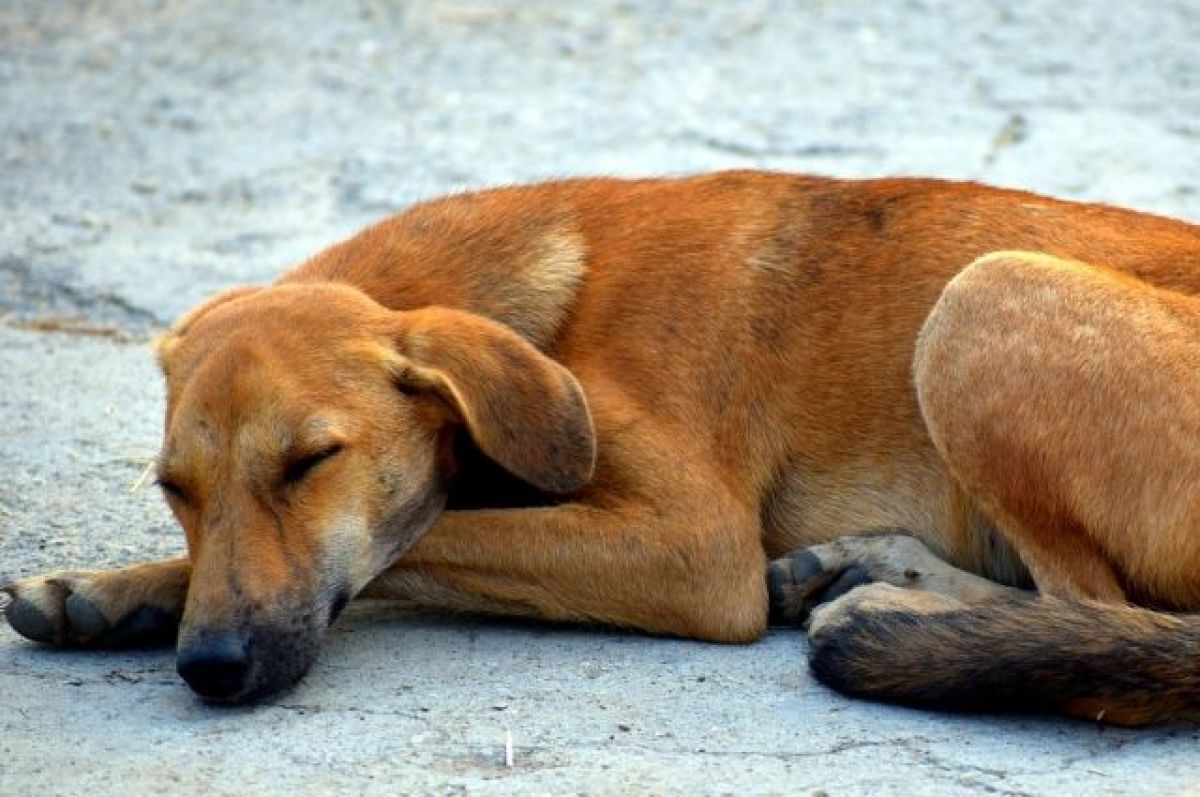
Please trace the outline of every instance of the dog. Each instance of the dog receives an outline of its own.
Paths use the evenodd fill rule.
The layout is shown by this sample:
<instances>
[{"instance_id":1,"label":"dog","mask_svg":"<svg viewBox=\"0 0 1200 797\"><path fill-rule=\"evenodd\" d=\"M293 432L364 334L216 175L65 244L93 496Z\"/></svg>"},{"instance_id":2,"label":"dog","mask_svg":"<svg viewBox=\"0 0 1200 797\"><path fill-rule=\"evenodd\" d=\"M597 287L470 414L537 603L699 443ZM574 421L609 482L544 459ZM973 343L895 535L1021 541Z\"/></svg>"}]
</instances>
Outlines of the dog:
<instances>
[{"instance_id":1,"label":"dog","mask_svg":"<svg viewBox=\"0 0 1200 797\"><path fill-rule=\"evenodd\" d=\"M843 693L947 709L1026 708L1130 725L1200 716L1200 621L1179 613L1200 609L1200 308L1200 227L1132 211L965 183L906 178L857 181L742 170L676 179L575 179L467 193L422 203L316 255L267 286L229 289L180 319L155 345L168 390L158 482L187 539L187 557L115 570L58 572L6 585L8 623L27 638L59 646L110 647L176 640L178 672L198 695L217 702L249 702L288 687L311 667L322 635L352 597L398 598L436 609L593 623L724 643L750 643L772 623L808 627L812 672Z\"/></svg>"}]
</instances>

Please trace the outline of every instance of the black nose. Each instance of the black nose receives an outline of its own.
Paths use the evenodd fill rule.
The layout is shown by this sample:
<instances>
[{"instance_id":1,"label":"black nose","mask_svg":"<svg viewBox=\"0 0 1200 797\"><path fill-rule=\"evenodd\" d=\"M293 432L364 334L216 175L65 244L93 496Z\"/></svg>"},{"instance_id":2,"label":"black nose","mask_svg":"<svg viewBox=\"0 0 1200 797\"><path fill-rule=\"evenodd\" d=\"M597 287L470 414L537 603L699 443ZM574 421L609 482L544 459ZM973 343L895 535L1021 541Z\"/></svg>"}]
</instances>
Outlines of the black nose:
<instances>
[{"instance_id":1,"label":"black nose","mask_svg":"<svg viewBox=\"0 0 1200 797\"><path fill-rule=\"evenodd\" d=\"M241 634L231 631L202 632L185 641L178 652L177 669L180 675L192 689L203 697L220 700L233 698L244 690L251 663L246 638Z\"/></svg>"}]
</instances>

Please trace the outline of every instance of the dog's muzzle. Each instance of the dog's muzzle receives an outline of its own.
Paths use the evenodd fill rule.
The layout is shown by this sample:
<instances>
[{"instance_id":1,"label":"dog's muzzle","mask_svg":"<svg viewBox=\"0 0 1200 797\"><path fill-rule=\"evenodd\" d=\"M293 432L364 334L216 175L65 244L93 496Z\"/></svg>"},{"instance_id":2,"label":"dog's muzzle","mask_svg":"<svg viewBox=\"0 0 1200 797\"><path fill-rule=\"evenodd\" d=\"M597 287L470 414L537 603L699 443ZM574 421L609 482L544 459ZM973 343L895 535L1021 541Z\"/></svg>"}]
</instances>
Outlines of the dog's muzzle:
<instances>
[{"instance_id":1,"label":"dog's muzzle","mask_svg":"<svg viewBox=\"0 0 1200 797\"><path fill-rule=\"evenodd\" d=\"M181 636L177 656L177 669L180 675L198 695L208 700L225 703L242 703L269 696L294 684L308 671L315 659L322 633L318 630L306 628L283 630L262 626L251 626L246 629L194 629Z\"/></svg>"}]
</instances>

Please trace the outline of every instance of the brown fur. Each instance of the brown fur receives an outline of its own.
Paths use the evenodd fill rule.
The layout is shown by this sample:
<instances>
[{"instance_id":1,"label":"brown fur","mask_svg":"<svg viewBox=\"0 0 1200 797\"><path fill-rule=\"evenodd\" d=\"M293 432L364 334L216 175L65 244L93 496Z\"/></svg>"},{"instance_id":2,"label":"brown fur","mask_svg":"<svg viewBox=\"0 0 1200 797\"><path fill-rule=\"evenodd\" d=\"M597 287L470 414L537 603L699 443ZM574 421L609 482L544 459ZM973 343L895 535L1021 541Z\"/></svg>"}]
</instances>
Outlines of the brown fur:
<instances>
[{"instance_id":1,"label":"brown fur","mask_svg":"<svg viewBox=\"0 0 1200 797\"><path fill-rule=\"evenodd\" d=\"M180 640L181 656L230 631L275 645L288 663L278 672L254 670L233 700L273 691L305 671L321 632L348 596L365 590L440 607L602 622L729 643L754 639L767 624L766 558L847 535L902 528L954 566L1015 586L1028 577L1053 594L1194 610L1200 602L1200 546L1189 525L1192 449L1190 295L1200 290L1200 230L1183 222L970 184L908 179L849 181L756 172L732 172L674 180L576 180L466 194L421 204L321 253L270 286L222 295L182 320L158 346L169 388L161 477L189 541L191 575ZM32 580L9 587L25 629L38 633L37 612L60 619L66 610ZM461 499L513 475L523 506ZM111 623L120 621L119 600L91 599ZM1045 253L994 258L966 267L997 249ZM1101 342L1081 350L1081 328ZM119 570L104 591L121 592Z\"/></svg>"}]
</instances>

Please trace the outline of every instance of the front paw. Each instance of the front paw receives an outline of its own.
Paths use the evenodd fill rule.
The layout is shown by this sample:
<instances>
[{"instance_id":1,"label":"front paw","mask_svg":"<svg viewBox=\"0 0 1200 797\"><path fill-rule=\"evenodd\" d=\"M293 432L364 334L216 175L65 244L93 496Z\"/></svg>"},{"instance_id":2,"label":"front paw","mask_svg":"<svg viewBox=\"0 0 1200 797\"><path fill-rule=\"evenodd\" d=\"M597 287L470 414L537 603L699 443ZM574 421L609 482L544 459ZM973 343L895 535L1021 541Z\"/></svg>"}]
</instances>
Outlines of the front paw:
<instances>
[{"instance_id":1,"label":"front paw","mask_svg":"<svg viewBox=\"0 0 1200 797\"><path fill-rule=\"evenodd\" d=\"M120 598L111 594L114 585L106 584L103 575L73 571L64 571L23 579L0 587L0 593L10 597L3 614L14 631L31 640L60 647L125 647L163 644L173 639L179 618L177 614L145 603L131 608L122 607Z\"/></svg>"}]
</instances>

